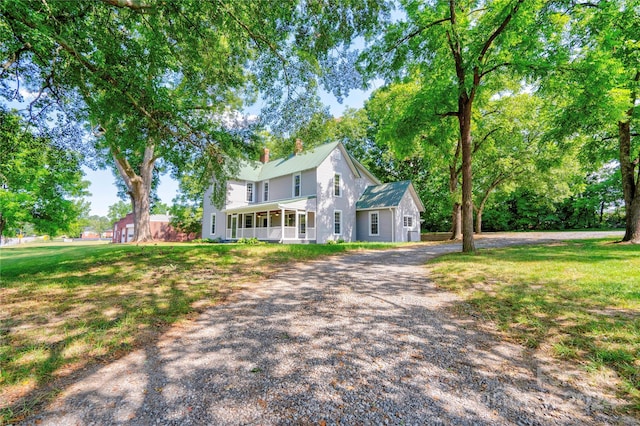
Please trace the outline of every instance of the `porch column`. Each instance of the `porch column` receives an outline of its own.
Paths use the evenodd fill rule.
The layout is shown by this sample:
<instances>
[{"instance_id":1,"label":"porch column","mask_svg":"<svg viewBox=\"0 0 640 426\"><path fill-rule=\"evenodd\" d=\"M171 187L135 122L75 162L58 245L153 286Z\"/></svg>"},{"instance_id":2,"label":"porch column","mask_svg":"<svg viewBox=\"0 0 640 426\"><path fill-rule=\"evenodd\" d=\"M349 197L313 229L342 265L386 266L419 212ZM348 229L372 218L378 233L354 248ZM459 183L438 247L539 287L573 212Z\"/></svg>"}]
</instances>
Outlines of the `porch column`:
<instances>
[{"instance_id":1,"label":"porch column","mask_svg":"<svg viewBox=\"0 0 640 426\"><path fill-rule=\"evenodd\" d=\"M270 211L267 211L267 240L269 239L270 235L271 218L271 214Z\"/></svg>"},{"instance_id":2,"label":"porch column","mask_svg":"<svg viewBox=\"0 0 640 426\"><path fill-rule=\"evenodd\" d=\"M298 210L295 210L295 239L298 239L299 237L299 217Z\"/></svg>"},{"instance_id":3,"label":"porch column","mask_svg":"<svg viewBox=\"0 0 640 426\"><path fill-rule=\"evenodd\" d=\"M308 236L309 234L308 230L309 226L308 215L308 211L305 210L305 240L308 240Z\"/></svg>"},{"instance_id":4,"label":"porch column","mask_svg":"<svg viewBox=\"0 0 640 426\"><path fill-rule=\"evenodd\" d=\"M285 209L283 208L281 208L281 241L284 241L285 235L285 228L284 224L285 220L284 221Z\"/></svg>"},{"instance_id":5,"label":"porch column","mask_svg":"<svg viewBox=\"0 0 640 426\"><path fill-rule=\"evenodd\" d=\"M256 235L256 229L257 225L256 218L256 212L254 212L253 215L253 235L254 239Z\"/></svg>"}]
</instances>

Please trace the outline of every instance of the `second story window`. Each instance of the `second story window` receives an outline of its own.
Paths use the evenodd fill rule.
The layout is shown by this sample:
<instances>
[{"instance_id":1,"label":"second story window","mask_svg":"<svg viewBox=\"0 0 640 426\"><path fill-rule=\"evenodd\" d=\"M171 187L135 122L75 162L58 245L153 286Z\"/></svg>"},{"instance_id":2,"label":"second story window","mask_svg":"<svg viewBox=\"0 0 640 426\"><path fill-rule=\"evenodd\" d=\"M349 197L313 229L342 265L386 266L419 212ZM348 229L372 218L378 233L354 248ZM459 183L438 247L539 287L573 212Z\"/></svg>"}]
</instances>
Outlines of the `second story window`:
<instances>
[{"instance_id":1,"label":"second story window","mask_svg":"<svg viewBox=\"0 0 640 426\"><path fill-rule=\"evenodd\" d=\"M341 197L341 175L337 173L334 176L334 196L337 197Z\"/></svg>"},{"instance_id":2,"label":"second story window","mask_svg":"<svg viewBox=\"0 0 640 426\"><path fill-rule=\"evenodd\" d=\"M267 181L266 180L263 184L263 200L261 201L265 202L269 200L269 182Z\"/></svg>"},{"instance_id":3,"label":"second story window","mask_svg":"<svg viewBox=\"0 0 640 426\"><path fill-rule=\"evenodd\" d=\"M293 176L293 197L299 197L301 194L301 174L297 174Z\"/></svg>"},{"instance_id":4,"label":"second story window","mask_svg":"<svg viewBox=\"0 0 640 426\"><path fill-rule=\"evenodd\" d=\"M254 200L254 184L251 182L247 182L246 185L246 201L249 202L253 202Z\"/></svg>"}]
</instances>

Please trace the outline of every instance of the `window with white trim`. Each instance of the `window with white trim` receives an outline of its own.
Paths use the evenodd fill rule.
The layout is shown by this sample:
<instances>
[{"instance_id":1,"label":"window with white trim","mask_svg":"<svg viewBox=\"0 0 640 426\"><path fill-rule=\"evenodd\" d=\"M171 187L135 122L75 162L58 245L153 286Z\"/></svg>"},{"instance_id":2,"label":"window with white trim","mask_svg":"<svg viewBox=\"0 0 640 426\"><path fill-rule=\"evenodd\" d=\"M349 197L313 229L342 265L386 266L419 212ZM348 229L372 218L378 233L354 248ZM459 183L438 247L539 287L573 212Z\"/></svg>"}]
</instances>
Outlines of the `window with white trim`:
<instances>
[{"instance_id":1,"label":"window with white trim","mask_svg":"<svg viewBox=\"0 0 640 426\"><path fill-rule=\"evenodd\" d=\"M212 213L211 216L211 228L210 233L211 235L215 235L216 231L216 217L215 213Z\"/></svg>"},{"instance_id":2,"label":"window with white trim","mask_svg":"<svg viewBox=\"0 0 640 426\"><path fill-rule=\"evenodd\" d=\"M299 221L298 226L299 224L299 228L298 230L299 234L306 234L306 217L304 214L300 214L298 219Z\"/></svg>"},{"instance_id":3,"label":"window with white trim","mask_svg":"<svg viewBox=\"0 0 640 426\"><path fill-rule=\"evenodd\" d=\"M265 202L269 200L269 181L264 181L263 184L263 200L261 201Z\"/></svg>"},{"instance_id":4,"label":"window with white trim","mask_svg":"<svg viewBox=\"0 0 640 426\"><path fill-rule=\"evenodd\" d=\"M379 212L375 211L376 212L369 212L369 235L372 236L378 236L379 234Z\"/></svg>"},{"instance_id":5,"label":"window with white trim","mask_svg":"<svg viewBox=\"0 0 640 426\"><path fill-rule=\"evenodd\" d=\"M412 228L413 226L413 217L411 216L404 216L403 221L403 226L406 228Z\"/></svg>"},{"instance_id":6,"label":"window with white trim","mask_svg":"<svg viewBox=\"0 0 640 426\"><path fill-rule=\"evenodd\" d=\"M299 197L301 194L301 175L296 173L293 177L293 197Z\"/></svg>"},{"instance_id":7,"label":"window with white trim","mask_svg":"<svg viewBox=\"0 0 640 426\"><path fill-rule=\"evenodd\" d=\"M334 234L336 235L340 235L342 234L341 229L341 225L342 211L338 210L334 210Z\"/></svg>"},{"instance_id":8,"label":"window with white trim","mask_svg":"<svg viewBox=\"0 0 640 426\"><path fill-rule=\"evenodd\" d=\"M251 182L247 182L246 185L246 201L249 202L253 202L254 200L254 184Z\"/></svg>"},{"instance_id":9,"label":"window with white trim","mask_svg":"<svg viewBox=\"0 0 640 426\"><path fill-rule=\"evenodd\" d=\"M334 176L334 196L337 197L341 197L341 174L337 173Z\"/></svg>"}]
</instances>

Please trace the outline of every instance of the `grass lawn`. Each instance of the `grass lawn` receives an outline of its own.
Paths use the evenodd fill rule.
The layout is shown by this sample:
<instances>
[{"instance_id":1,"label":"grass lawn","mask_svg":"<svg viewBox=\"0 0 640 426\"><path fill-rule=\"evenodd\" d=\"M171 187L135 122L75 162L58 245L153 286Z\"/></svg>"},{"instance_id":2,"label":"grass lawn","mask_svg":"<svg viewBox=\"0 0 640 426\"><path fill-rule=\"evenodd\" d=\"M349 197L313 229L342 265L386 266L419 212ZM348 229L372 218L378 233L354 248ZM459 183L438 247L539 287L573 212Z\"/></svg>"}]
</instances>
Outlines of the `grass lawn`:
<instances>
[{"instance_id":1,"label":"grass lawn","mask_svg":"<svg viewBox=\"0 0 640 426\"><path fill-rule=\"evenodd\" d=\"M572 360L592 372L613 371L620 379L618 389L619 395L629 401L629 410L640 412L640 245L615 244L612 240L586 240L543 246L528 246L482 251L472 255L455 254L438 258L430 263L437 286L458 292L465 300L464 311L485 322L489 320L500 333L529 347L547 351L554 357Z\"/></svg>"},{"instance_id":2,"label":"grass lawn","mask_svg":"<svg viewBox=\"0 0 640 426\"><path fill-rule=\"evenodd\" d=\"M93 363L121 356L140 344L150 341L168 325L188 318L208 307L221 302L236 288L246 282L259 280L267 276L282 264L362 248L389 248L391 244L283 245L198 244L169 244L125 245L69 243L63 244L49 243L0 248L0 388L0 424L19 419L30 412L34 406L55 394L55 381Z\"/></svg>"}]
</instances>

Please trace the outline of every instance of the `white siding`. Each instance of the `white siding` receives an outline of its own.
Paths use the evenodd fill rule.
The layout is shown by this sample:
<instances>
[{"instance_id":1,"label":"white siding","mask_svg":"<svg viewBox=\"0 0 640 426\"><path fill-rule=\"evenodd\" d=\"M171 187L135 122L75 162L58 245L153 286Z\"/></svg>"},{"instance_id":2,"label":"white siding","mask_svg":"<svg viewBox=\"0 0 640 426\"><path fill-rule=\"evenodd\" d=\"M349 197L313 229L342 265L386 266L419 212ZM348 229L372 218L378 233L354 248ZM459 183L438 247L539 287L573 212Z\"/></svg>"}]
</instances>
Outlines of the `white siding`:
<instances>
[{"instance_id":1,"label":"white siding","mask_svg":"<svg viewBox=\"0 0 640 426\"><path fill-rule=\"evenodd\" d=\"M388 208L386 208L373 210L379 213L379 235L374 236L369 235L370 228L369 215L370 211L366 210L357 212L357 240L360 241L383 242L392 242L393 238L393 229L394 225L393 220L394 213Z\"/></svg>"},{"instance_id":2,"label":"white siding","mask_svg":"<svg viewBox=\"0 0 640 426\"><path fill-rule=\"evenodd\" d=\"M355 205L367 186L374 183L366 177L356 177L353 173L338 146L321 164L316 170L316 184L317 206L316 234L318 243L325 243L330 239L342 239L346 241L356 241L356 209ZM342 211L341 236L335 236L333 232L334 218L333 214L336 209ZM333 181L335 173L341 174L342 181L342 192L341 197L334 197Z\"/></svg>"},{"instance_id":3,"label":"white siding","mask_svg":"<svg viewBox=\"0 0 640 426\"><path fill-rule=\"evenodd\" d=\"M405 192L405 193L398 207L395 219L396 229L396 242L416 241L420 241L420 213L417 206L412 198L409 190ZM404 216L413 216L413 224L412 228L405 228L403 225Z\"/></svg>"},{"instance_id":4,"label":"white siding","mask_svg":"<svg viewBox=\"0 0 640 426\"><path fill-rule=\"evenodd\" d=\"M211 197L213 186L210 186L204 194L203 207L202 230L202 238L208 238L215 239L220 238L225 239L226 215L219 210L212 202ZM226 207L234 206L235 207L249 204L246 200L246 185L244 181L230 181L227 182L227 188ZM215 234L211 234L211 216L213 213L216 217L216 230ZM254 190L255 192L255 183Z\"/></svg>"},{"instance_id":5,"label":"white siding","mask_svg":"<svg viewBox=\"0 0 640 426\"><path fill-rule=\"evenodd\" d=\"M224 214L219 211L213 204L211 200L211 196L213 187L211 187L204 193L203 207L202 230L202 238L212 238L210 239L224 238L224 226L225 228ZM216 218L216 230L215 234L211 234L211 218L214 214Z\"/></svg>"},{"instance_id":6,"label":"white siding","mask_svg":"<svg viewBox=\"0 0 640 426\"><path fill-rule=\"evenodd\" d=\"M250 204L246 200L246 183L243 181L233 181L229 180L227 186L227 192L226 203L227 207L236 207Z\"/></svg>"},{"instance_id":7,"label":"white siding","mask_svg":"<svg viewBox=\"0 0 640 426\"><path fill-rule=\"evenodd\" d=\"M302 179L301 196L311 196L316 194L317 185L316 176L316 172L315 168L310 170L301 171Z\"/></svg>"},{"instance_id":8,"label":"white siding","mask_svg":"<svg viewBox=\"0 0 640 426\"><path fill-rule=\"evenodd\" d=\"M269 184L270 197L270 201L273 201L291 198L292 194L292 179L291 175L287 175L279 177L270 179Z\"/></svg>"}]
</instances>

